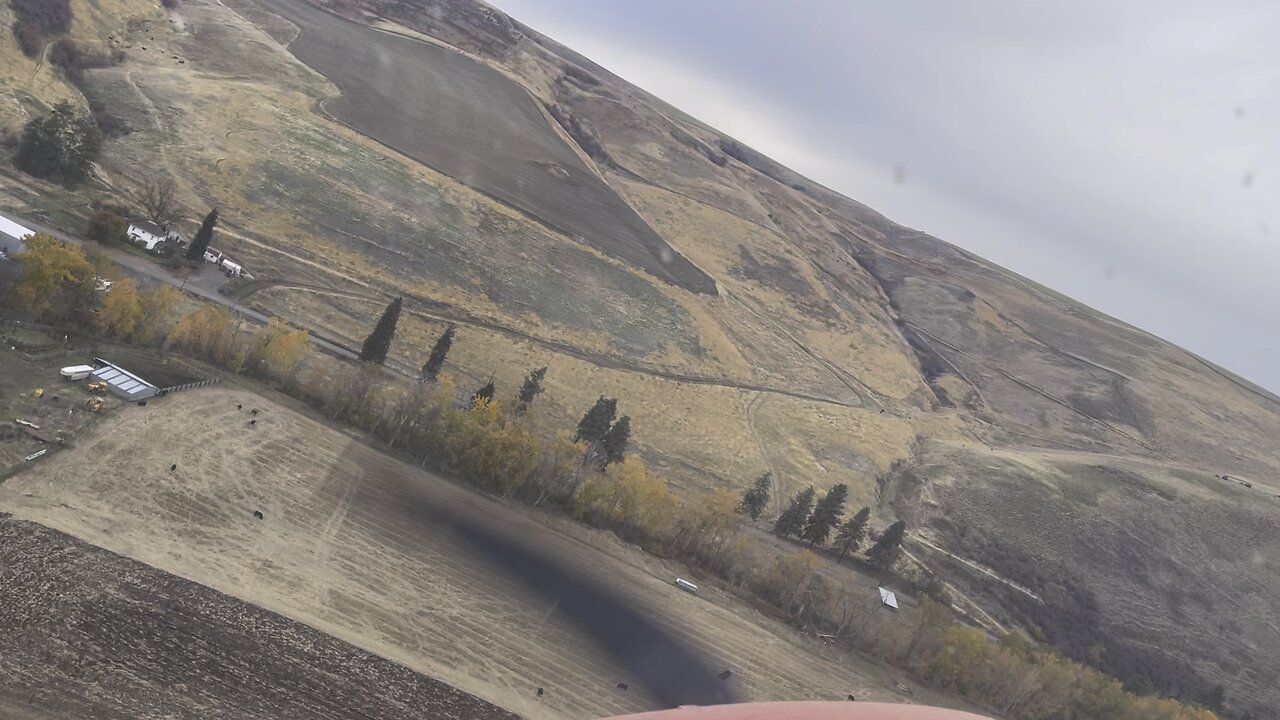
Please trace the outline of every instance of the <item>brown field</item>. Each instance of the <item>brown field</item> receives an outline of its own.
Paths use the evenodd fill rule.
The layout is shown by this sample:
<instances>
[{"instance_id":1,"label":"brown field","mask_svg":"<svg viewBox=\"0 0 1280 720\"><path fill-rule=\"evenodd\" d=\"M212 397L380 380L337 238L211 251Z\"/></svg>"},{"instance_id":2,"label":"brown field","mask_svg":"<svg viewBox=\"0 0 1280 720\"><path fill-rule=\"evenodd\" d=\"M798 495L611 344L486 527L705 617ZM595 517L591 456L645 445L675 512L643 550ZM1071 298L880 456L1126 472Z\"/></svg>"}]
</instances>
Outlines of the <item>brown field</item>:
<instances>
[{"instance_id":1,"label":"brown field","mask_svg":"<svg viewBox=\"0 0 1280 720\"><path fill-rule=\"evenodd\" d=\"M0 513L0 715L9 720L92 717L107 720L197 719L214 716L230 720L309 719L315 720L442 718L462 720L515 717L484 701L279 615L32 523Z\"/></svg>"},{"instance_id":2,"label":"brown field","mask_svg":"<svg viewBox=\"0 0 1280 720\"><path fill-rule=\"evenodd\" d=\"M127 406L100 422L71 448L0 485L0 510L45 525L306 624L527 717L596 717L659 706L666 689L646 686L638 659L591 639L598 629L571 598L540 585L541 574L523 577L506 569L502 555L486 549L486 539L465 528L492 528L568 568L629 602L679 644L695 648L710 669L731 668L735 674L723 691L747 699L842 699L848 692L869 700L905 700L893 687L897 674L871 664L836 658L711 587L699 598L676 591L669 582L680 570L611 541L608 536L563 524L553 531L537 514L473 494L376 452L357 441L252 393L226 387L180 393L144 407ZM946 700L913 685L915 701L946 704ZM259 408L257 427L247 426L249 408ZM635 683L627 693L615 689L617 682ZM539 685L548 689L541 701L533 695Z\"/></svg>"}]
</instances>

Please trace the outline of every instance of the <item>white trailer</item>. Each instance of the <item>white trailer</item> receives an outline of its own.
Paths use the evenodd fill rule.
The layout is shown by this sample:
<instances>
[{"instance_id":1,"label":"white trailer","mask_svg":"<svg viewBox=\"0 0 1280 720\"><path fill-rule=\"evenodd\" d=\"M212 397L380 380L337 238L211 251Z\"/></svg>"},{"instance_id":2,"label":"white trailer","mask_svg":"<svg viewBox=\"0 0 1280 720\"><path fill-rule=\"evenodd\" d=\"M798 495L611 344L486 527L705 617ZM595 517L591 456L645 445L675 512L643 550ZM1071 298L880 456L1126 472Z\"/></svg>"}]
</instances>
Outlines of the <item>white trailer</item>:
<instances>
[{"instance_id":1,"label":"white trailer","mask_svg":"<svg viewBox=\"0 0 1280 720\"><path fill-rule=\"evenodd\" d=\"M698 589L696 585L682 578L677 577L674 582L677 587L691 594L697 595Z\"/></svg>"},{"instance_id":2,"label":"white trailer","mask_svg":"<svg viewBox=\"0 0 1280 720\"><path fill-rule=\"evenodd\" d=\"M72 381L77 381L85 379L93 372L94 368L89 365L77 365L61 368L60 373L63 378Z\"/></svg>"}]
</instances>

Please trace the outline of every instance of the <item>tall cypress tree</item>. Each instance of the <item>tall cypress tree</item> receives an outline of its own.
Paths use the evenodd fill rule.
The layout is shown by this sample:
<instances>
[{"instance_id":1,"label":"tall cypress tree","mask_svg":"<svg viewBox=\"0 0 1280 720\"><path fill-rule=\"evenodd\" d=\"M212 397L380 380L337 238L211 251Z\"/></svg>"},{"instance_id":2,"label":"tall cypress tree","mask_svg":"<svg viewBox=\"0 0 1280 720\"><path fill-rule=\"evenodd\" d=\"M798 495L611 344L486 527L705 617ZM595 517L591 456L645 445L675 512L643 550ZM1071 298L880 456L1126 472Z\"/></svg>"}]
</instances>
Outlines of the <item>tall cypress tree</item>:
<instances>
[{"instance_id":1,"label":"tall cypress tree","mask_svg":"<svg viewBox=\"0 0 1280 720\"><path fill-rule=\"evenodd\" d=\"M758 519L767 506L770 496L772 481L772 473L768 470L756 480L752 487L745 491L739 506L739 511L750 516L752 520Z\"/></svg>"},{"instance_id":2,"label":"tall cypress tree","mask_svg":"<svg viewBox=\"0 0 1280 720\"><path fill-rule=\"evenodd\" d=\"M779 516L775 522L774 533L782 537L786 537L800 533L810 513L813 503L815 492L812 487L808 487L795 495L787 508Z\"/></svg>"},{"instance_id":3,"label":"tall cypress tree","mask_svg":"<svg viewBox=\"0 0 1280 720\"><path fill-rule=\"evenodd\" d=\"M219 218L218 209L214 208L207 214L188 249L187 260L201 261L212 240L214 230Z\"/></svg>"},{"instance_id":4,"label":"tall cypress tree","mask_svg":"<svg viewBox=\"0 0 1280 720\"><path fill-rule=\"evenodd\" d=\"M623 460L629 442L630 430L630 417L624 415L616 420L610 427L601 442L601 448L603 455L601 459L602 463L605 467L612 463L619 463Z\"/></svg>"},{"instance_id":5,"label":"tall cypress tree","mask_svg":"<svg viewBox=\"0 0 1280 720\"><path fill-rule=\"evenodd\" d=\"M517 415L523 414L529 406L544 389L542 383L548 368L544 366L529 371L519 393L515 409Z\"/></svg>"},{"instance_id":6,"label":"tall cypress tree","mask_svg":"<svg viewBox=\"0 0 1280 720\"><path fill-rule=\"evenodd\" d=\"M600 443L605 437L613 423L616 413L616 399L600 396L596 402L584 415L578 425L573 441L585 440L592 445Z\"/></svg>"},{"instance_id":7,"label":"tall cypress tree","mask_svg":"<svg viewBox=\"0 0 1280 720\"><path fill-rule=\"evenodd\" d=\"M899 520L891 525L880 537L877 542L868 552L868 556L872 563L878 567L886 569L890 567L897 558L905 534L906 526L905 521Z\"/></svg>"},{"instance_id":8,"label":"tall cypress tree","mask_svg":"<svg viewBox=\"0 0 1280 720\"><path fill-rule=\"evenodd\" d=\"M811 547L817 544L824 544L831 531L838 523L844 512L843 505L848 493L848 487L844 484L837 484L830 489L818 503L805 525L802 535L802 539L808 540Z\"/></svg>"},{"instance_id":9,"label":"tall cypress tree","mask_svg":"<svg viewBox=\"0 0 1280 720\"><path fill-rule=\"evenodd\" d=\"M473 407L482 400L492 401L496 391L492 374L487 383L476 391L472 396L471 403Z\"/></svg>"},{"instance_id":10,"label":"tall cypress tree","mask_svg":"<svg viewBox=\"0 0 1280 720\"><path fill-rule=\"evenodd\" d=\"M838 564L848 552L856 552L865 538L870 511L869 507L863 507L851 518L842 524L837 533L835 544L841 551L837 560Z\"/></svg>"},{"instance_id":11,"label":"tall cypress tree","mask_svg":"<svg viewBox=\"0 0 1280 720\"><path fill-rule=\"evenodd\" d=\"M437 380L442 369L456 332L456 326L450 324L437 340L428 359L421 370L419 381L424 383L429 382L433 383Z\"/></svg>"},{"instance_id":12,"label":"tall cypress tree","mask_svg":"<svg viewBox=\"0 0 1280 720\"><path fill-rule=\"evenodd\" d=\"M364 342L359 356L359 360L378 364L384 364L390 345L395 333L402 304L402 298L397 297L386 307L375 327Z\"/></svg>"}]
</instances>

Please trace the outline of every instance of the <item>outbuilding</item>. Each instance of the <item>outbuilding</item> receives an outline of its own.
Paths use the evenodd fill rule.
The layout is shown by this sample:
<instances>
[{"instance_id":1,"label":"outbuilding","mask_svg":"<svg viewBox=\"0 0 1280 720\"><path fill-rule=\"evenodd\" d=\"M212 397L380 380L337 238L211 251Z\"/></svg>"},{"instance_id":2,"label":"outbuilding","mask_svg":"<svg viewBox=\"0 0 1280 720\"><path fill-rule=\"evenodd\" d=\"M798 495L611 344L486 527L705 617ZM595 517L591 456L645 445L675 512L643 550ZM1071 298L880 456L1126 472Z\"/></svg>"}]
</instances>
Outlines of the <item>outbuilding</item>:
<instances>
[{"instance_id":1,"label":"outbuilding","mask_svg":"<svg viewBox=\"0 0 1280 720\"><path fill-rule=\"evenodd\" d=\"M899 607L897 598L894 592L883 587L878 588L881 603L892 610L897 611Z\"/></svg>"},{"instance_id":2,"label":"outbuilding","mask_svg":"<svg viewBox=\"0 0 1280 720\"><path fill-rule=\"evenodd\" d=\"M140 400L152 397L158 392L157 386L101 358L95 358L93 371L90 376L96 381L106 382L110 390L118 396L130 401Z\"/></svg>"},{"instance_id":3,"label":"outbuilding","mask_svg":"<svg viewBox=\"0 0 1280 720\"><path fill-rule=\"evenodd\" d=\"M24 249L23 239L34 234L32 230L0 214L0 260Z\"/></svg>"}]
</instances>

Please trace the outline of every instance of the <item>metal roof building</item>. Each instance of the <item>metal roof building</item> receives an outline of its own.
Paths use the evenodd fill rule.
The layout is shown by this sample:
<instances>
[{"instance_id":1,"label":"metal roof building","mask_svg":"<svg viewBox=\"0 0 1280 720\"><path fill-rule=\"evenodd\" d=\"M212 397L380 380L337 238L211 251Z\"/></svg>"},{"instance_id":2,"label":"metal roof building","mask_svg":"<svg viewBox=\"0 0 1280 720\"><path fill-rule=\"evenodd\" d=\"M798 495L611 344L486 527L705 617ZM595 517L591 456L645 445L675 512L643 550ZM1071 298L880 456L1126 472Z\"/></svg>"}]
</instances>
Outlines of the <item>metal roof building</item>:
<instances>
[{"instance_id":1,"label":"metal roof building","mask_svg":"<svg viewBox=\"0 0 1280 720\"><path fill-rule=\"evenodd\" d=\"M90 376L95 380L106 382L110 390L117 395L127 400L142 400L156 395L159 390L156 386L129 372L111 363L100 358L94 358L95 369Z\"/></svg>"},{"instance_id":2,"label":"metal roof building","mask_svg":"<svg viewBox=\"0 0 1280 720\"><path fill-rule=\"evenodd\" d=\"M886 606L896 611L899 607L896 595L893 591L888 590L883 587L878 587L881 602Z\"/></svg>"},{"instance_id":3,"label":"metal roof building","mask_svg":"<svg viewBox=\"0 0 1280 720\"><path fill-rule=\"evenodd\" d=\"M29 229L0 214L0 247L7 247L9 254L13 254L24 249L23 239L35 233Z\"/></svg>"}]
</instances>

